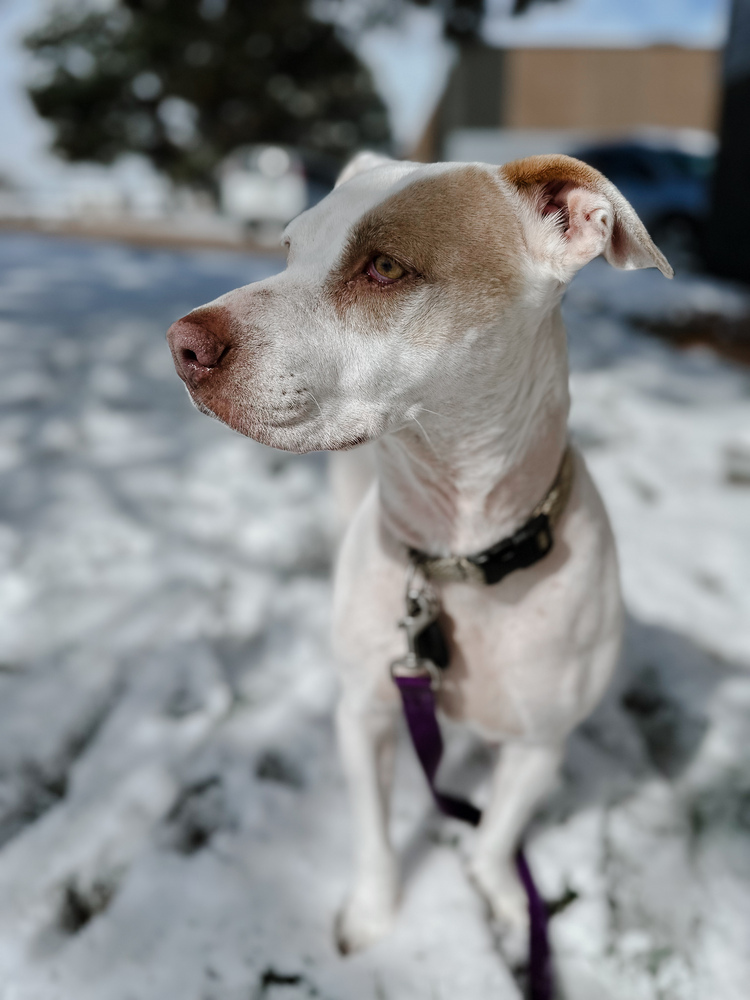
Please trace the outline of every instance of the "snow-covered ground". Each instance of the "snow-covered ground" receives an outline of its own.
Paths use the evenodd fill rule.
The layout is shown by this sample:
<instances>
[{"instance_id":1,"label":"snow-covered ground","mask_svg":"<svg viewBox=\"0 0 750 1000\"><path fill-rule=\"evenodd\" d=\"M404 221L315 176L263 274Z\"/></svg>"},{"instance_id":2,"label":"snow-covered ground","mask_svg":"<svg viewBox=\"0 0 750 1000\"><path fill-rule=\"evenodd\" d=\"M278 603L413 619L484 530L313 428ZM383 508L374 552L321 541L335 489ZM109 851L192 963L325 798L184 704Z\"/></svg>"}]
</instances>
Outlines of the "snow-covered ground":
<instances>
[{"instance_id":1,"label":"snow-covered ground","mask_svg":"<svg viewBox=\"0 0 750 1000\"><path fill-rule=\"evenodd\" d=\"M341 960L333 948L330 922L346 887L350 822L330 724L335 687L328 648L330 556L334 531L322 457L281 455L240 437L193 411L173 369L162 335L174 317L234 286L270 274L280 262L207 253L184 255L4 234L0 247L0 1000L491 1000L518 998L461 865L473 833L435 816L407 745L400 756L393 826L406 877L403 909L395 933L365 954ZM711 312L747 306L738 294L698 278L666 283L656 272L621 274L596 263L576 280L566 305L571 344L574 430L608 503L618 537L630 616L622 670L609 699L573 739L559 790L529 833L529 852L544 893L560 905L552 930L565 1000L746 1000L750 969L750 375L698 350L681 354L634 331L624 317L691 306ZM454 733L443 783L467 785L482 800L486 753Z\"/></svg>"}]
</instances>

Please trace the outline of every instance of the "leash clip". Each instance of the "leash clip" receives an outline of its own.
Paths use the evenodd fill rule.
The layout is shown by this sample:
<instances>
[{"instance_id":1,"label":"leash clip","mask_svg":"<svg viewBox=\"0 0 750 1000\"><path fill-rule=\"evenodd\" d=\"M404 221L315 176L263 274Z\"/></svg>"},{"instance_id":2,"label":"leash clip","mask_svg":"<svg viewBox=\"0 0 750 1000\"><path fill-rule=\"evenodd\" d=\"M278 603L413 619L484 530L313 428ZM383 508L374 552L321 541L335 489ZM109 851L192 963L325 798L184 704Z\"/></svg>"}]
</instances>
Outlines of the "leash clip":
<instances>
[{"instance_id":1,"label":"leash clip","mask_svg":"<svg viewBox=\"0 0 750 1000\"><path fill-rule=\"evenodd\" d=\"M408 652L405 656L392 661L390 668L390 675L396 683L400 679L417 679L429 677L431 690L435 691L439 690L441 678L439 669L430 660L419 657Z\"/></svg>"},{"instance_id":2,"label":"leash clip","mask_svg":"<svg viewBox=\"0 0 750 1000\"><path fill-rule=\"evenodd\" d=\"M437 690L440 685L441 674L436 664L429 659L419 655L418 642L420 636L439 617L440 605L436 593L424 577L421 587L414 583L419 564L412 560L407 571L405 594L405 606L406 614L398 622L398 626L405 631L407 643L407 654L393 661L390 666L390 673L394 680L398 678L417 678L430 677L432 690Z\"/></svg>"}]
</instances>

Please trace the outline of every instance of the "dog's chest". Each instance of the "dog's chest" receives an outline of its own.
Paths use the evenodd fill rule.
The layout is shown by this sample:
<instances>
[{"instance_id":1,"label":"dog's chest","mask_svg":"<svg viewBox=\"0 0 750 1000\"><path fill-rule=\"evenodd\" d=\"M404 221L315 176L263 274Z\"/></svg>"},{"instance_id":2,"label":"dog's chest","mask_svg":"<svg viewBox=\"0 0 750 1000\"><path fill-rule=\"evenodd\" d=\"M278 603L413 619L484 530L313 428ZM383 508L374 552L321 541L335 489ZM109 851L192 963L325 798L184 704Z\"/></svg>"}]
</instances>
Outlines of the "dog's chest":
<instances>
[{"instance_id":1,"label":"dog's chest","mask_svg":"<svg viewBox=\"0 0 750 1000\"><path fill-rule=\"evenodd\" d=\"M439 708L449 717L470 723L489 738L532 737L548 728L550 711L557 712L569 695L571 672L575 667L567 655L566 637L561 634L556 615L546 615L544 609L533 601L521 605L496 600L496 595L485 590L463 586L443 594L443 611L439 620L450 653L448 669L442 671L438 700Z\"/></svg>"}]
</instances>

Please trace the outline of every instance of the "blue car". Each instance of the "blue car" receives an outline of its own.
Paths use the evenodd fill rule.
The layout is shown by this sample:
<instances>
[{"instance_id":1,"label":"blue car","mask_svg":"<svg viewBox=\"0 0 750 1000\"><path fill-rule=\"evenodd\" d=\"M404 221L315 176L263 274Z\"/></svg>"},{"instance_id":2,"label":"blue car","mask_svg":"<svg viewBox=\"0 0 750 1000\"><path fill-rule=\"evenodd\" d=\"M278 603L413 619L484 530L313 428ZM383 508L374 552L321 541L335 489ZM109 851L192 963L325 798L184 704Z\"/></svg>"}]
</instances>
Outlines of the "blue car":
<instances>
[{"instance_id":1,"label":"blue car","mask_svg":"<svg viewBox=\"0 0 750 1000\"><path fill-rule=\"evenodd\" d=\"M658 245L672 262L682 266L698 266L705 224L709 212L711 176L714 166L714 155L700 155L672 148L635 142L590 147L579 151L573 155L599 170L613 182L632 205Z\"/></svg>"}]
</instances>

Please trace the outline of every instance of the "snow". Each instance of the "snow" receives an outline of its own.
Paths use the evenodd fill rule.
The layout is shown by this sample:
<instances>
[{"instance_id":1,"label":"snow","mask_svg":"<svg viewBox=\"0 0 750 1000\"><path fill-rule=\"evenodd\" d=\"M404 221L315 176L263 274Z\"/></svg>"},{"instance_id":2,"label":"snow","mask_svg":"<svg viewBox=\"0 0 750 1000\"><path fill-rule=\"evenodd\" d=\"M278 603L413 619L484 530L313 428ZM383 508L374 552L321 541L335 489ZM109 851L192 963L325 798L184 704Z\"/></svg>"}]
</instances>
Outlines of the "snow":
<instances>
[{"instance_id":1,"label":"snow","mask_svg":"<svg viewBox=\"0 0 750 1000\"><path fill-rule=\"evenodd\" d=\"M518 1000L518 988L503 964L462 865L474 834L434 815L409 747L402 741L392 821L406 879L402 909L395 932L367 953L342 960L333 948L331 923L349 877L350 820L330 722L336 687L328 647L330 561L335 531L322 456L285 456L242 438L193 410L174 372L162 336L171 320L232 287L274 272L279 259L143 250L6 233L0 237L0 790L0 1000L283 1000L289 998ZM672 315L686 308L735 316L749 304L745 293L706 279L678 278L671 285L654 272L618 273L597 262L576 279L566 303L572 362L573 430L608 503L618 538L629 617L621 671L605 703L573 738L559 788L528 832L529 857L546 896L562 905L551 928L565 995L576 1000L740 1000L746 996L750 918L750 559L750 376L701 348L681 353L638 332L630 319ZM451 726L442 782L484 800L490 752Z\"/></svg>"}]
</instances>

